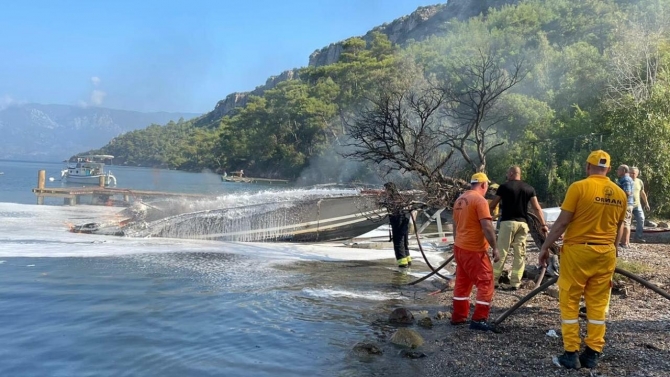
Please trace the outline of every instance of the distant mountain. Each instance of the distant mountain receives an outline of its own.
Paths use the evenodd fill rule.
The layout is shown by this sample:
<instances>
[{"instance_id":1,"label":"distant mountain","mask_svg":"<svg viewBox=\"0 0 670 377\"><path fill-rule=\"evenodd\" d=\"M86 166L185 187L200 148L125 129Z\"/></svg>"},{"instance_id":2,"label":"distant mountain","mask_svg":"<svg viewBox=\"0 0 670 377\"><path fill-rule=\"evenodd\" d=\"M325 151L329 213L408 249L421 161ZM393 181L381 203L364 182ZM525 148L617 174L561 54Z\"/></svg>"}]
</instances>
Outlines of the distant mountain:
<instances>
[{"instance_id":1,"label":"distant mountain","mask_svg":"<svg viewBox=\"0 0 670 377\"><path fill-rule=\"evenodd\" d=\"M0 111L0 159L43 160L62 160L80 152L101 147L111 139L129 131L145 128L152 124L165 124L172 120L177 121L181 118L187 120L202 115L191 113L171 113L165 112L145 113L133 111L118 110L99 107L83 107L64 105L23 104L10 106Z\"/></svg>"}]
</instances>

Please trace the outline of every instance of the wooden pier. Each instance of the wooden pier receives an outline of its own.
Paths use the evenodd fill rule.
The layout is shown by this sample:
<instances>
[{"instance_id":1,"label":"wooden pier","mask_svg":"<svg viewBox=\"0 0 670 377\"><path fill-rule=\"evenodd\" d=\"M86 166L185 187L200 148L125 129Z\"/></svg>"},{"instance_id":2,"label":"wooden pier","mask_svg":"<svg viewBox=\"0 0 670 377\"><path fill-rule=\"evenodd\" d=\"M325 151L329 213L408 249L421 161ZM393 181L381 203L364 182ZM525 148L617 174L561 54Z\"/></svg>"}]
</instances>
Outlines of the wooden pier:
<instances>
[{"instance_id":1,"label":"wooden pier","mask_svg":"<svg viewBox=\"0 0 670 377\"><path fill-rule=\"evenodd\" d=\"M154 197L173 197L206 198L210 195L202 194L164 192L141 190L135 190L119 188L108 188L104 186L104 176L100 176L99 186L63 188L45 188L46 174L46 170L38 170L38 187L31 190L36 196L38 205L44 205L44 198L63 198L66 205L75 205L80 203L80 198L84 196L91 196L91 203L112 205L120 200L124 203L130 203L131 199Z\"/></svg>"}]
</instances>

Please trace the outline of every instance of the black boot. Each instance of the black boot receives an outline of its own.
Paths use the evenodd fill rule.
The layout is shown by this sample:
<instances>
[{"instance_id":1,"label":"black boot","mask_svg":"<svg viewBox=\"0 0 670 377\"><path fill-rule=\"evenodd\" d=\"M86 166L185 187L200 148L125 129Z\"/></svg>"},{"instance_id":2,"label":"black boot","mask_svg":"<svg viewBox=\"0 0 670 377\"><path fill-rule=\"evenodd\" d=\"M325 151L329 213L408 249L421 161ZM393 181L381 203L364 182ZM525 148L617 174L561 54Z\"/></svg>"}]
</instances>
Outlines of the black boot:
<instances>
[{"instance_id":1,"label":"black boot","mask_svg":"<svg viewBox=\"0 0 670 377\"><path fill-rule=\"evenodd\" d=\"M580 359L577 351L571 352L565 351L562 355L558 356L558 362L563 366L568 369L577 369L581 368Z\"/></svg>"},{"instance_id":2,"label":"black boot","mask_svg":"<svg viewBox=\"0 0 670 377\"><path fill-rule=\"evenodd\" d=\"M583 367L588 368L595 368L597 367L600 354L599 352L593 350L587 346L584 351L579 357L580 362Z\"/></svg>"},{"instance_id":3,"label":"black boot","mask_svg":"<svg viewBox=\"0 0 670 377\"><path fill-rule=\"evenodd\" d=\"M474 320L470 322L469 329L475 330L488 331L493 331L493 326L490 324L485 320L475 321Z\"/></svg>"}]
</instances>

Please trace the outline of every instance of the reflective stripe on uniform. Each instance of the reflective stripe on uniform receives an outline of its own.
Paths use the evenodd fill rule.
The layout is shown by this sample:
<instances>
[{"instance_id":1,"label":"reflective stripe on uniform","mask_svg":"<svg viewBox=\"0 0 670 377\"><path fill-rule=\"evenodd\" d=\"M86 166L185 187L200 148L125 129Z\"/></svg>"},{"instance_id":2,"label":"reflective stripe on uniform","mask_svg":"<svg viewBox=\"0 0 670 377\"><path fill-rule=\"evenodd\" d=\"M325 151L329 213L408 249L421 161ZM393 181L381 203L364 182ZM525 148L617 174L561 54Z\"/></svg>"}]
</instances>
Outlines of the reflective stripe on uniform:
<instances>
[{"instance_id":1,"label":"reflective stripe on uniform","mask_svg":"<svg viewBox=\"0 0 670 377\"><path fill-rule=\"evenodd\" d=\"M454 300L468 300L471 298L469 297L453 297Z\"/></svg>"},{"instance_id":2,"label":"reflective stripe on uniform","mask_svg":"<svg viewBox=\"0 0 670 377\"><path fill-rule=\"evenodd\" d=\"M578 323L578 319L574 319L572 320L562 320L562 323L567 324L573 324Z\"/></svg>"},{"instance_id":3,"label":"reflective stripe on uniform","mask_svg":"<svg viewBox=\"0 0 670 377\"><path fill-rule=\"evenodd\" d=\"M605 321L603 320L593 320L589 319L588 322L592 324L599 325L604 325L605 323Z\"/></svg>"},{"instance_id":4,"label":"reflective stripe on uniform","mask_svg":"<svg viewBox=\"0 0 670 377\"><path fill-rule=\"evenodd\" d=\"M476 304L489 306L492 305L488 302L487 302L476 300L476 302L475 300Z\"/></svg>"}]
</instances>

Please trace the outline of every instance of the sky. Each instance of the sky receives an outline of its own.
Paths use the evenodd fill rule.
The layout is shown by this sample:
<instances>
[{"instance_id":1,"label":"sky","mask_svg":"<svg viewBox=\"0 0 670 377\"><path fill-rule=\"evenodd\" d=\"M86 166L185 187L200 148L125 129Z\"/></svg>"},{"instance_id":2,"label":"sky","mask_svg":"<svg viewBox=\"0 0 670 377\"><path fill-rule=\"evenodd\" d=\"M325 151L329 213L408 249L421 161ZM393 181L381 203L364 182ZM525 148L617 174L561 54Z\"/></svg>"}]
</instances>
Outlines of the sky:
<instances>
[{"instance_id":1,"label":"sky","mask_svg":"<svg viewBox=\"0 0 670 377\"><path fill-rule=\"evenodd\" d=\"M402 0L165 0L94 0L32 0L3 2L0 16L0 108L15 103L63 104L85 106L100 106L125 110L205 113L213 109L217 102L232 92L247 91L265 83L266 79L288 69L307 66L309 55L316 50L349 37L363 35L373 27L410 13L420 6L435 4L442 1Z\"/></svg>"}]
</instances>

